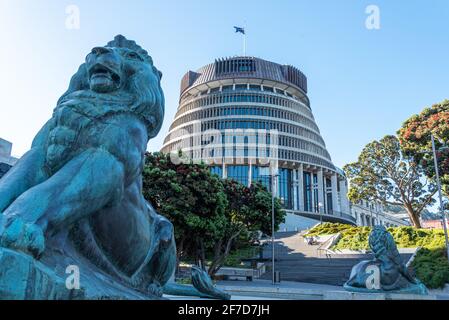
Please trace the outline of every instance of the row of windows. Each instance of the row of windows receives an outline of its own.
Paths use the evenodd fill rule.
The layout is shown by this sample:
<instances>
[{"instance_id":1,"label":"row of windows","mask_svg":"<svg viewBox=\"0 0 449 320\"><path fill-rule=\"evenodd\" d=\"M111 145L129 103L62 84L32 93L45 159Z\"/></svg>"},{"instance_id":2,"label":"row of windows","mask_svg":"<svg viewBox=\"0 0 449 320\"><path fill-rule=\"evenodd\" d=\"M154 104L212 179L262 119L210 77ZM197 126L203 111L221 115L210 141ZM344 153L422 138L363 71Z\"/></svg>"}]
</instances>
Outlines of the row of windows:
<instances>
[{"instance_id":1,"label":"row of windows","mask_svg":"<svg viewBox=\"0 0 449 320\"><path fill-rule=\"evenodd\" d=\"M277 121L246 120L210 120L201 122L201 131L204 131L212 129L220 130L233 129L250 129L275 130L306 138L316 142L323 146L325 145L324 141L321 136L312 131L297 125L293 125Z\"/></svg>"},{"instance_id":2,"label":"row of windows","mask_svg":"<svg viewBox=\"0 0 449 320\"><path fill-rule=\"evenodd\" d=\"M165 143L185 135L194 133L198 134L207 130L236 130L240 129L244 130L248 129L259 130L275 130L307 138L323 146L324 148L324 141L321 136L307 129L297 126L275 121L241 120L209 120L205 121L181 126L175 129L166 136L164 143Z\"/></svg>"},{"instance_id":3,"label":"row of windows","mask_svg":"<svg viewBox=\"0 0 449 320\"><path fill-rule=\"evenodd\" d=\"M309 102L306 97L300 97L293 95L286 91L278 88L264 85L244 84L235 84L233 85L227 85L216 87L206 90L199 92L196 96L188 93L181 97L181 100L184 102L189 101L197 97L202 96L208 95L214 93L220 93L234 91L255 91L271 93L275 93L300 101L308 106Z\"/></svg>"},{"instance_id":4,"label":"row of windows","mask_svg":"<svg viewBox=\"0 0 449 320\"><path fill-rule=\"evenodd\" d=\"M327 150L312 143L311 142L296 138L281 135L280 137L279 135L279 146L294 148L308 151L322 156L327 158L331 158Z\"/></svg>"},{"instance_id":5,"label":"row of windows","mask_svg":"<svg viewBox=\"0 0 449 320\"><path fill-rule=\"evenodd\" d=\"M318 194L319 193L318 186L318 175L314 173L307 172L303 172L303 188L304 210L311 212L317 212L324 211L324 213L331 214L333 213L333 205L332 194L331 179L325 177L323 183L323 193L324 197L323 199L324 203L322 204L319 203ZM298 203L299 201L299 195L300 193L298 189L297 196L298 194ZM321 204L322 206L320 209Z\"/></svg>"},{"instance_id":6,"label":"row of windows","mask_svg":"<svg viewBox=\"0 0 449 320\"><path fill-rule=\"evenodd\" d=\"M226 136L225 134L221 134L221 144L234 145L240 144L239 148L244 148L248 152L244 155L258 156L257 150L259 149L259 144L265 144L268 149L271 142L270 141L270 134L260 136L256 133L252 134L242 132L242 134L233 134ZM288 136L276 136L277 140L277 146L304 150L321 156L330 159L330 156L327 150L308 141ZM215 136L212 134L209 138L204 135L201 144L203 145L207 145L215 141L214 140Z\"/></svg>"},{"instance_id":7,"label":"row of windows","mask_svg":"<svg viewBox=\"0 0 449 320\"><path fill-rule=\"evenodd\" d=\"M195 146L192 151L193 138L189 138L174 142L164 147L162 151L167 153L175 151L182 150L186 154L193 159L203 159L204 157L211 158L218 156L212 152L216 151L212 147L207 149L208 154L206 154L205 148L199 146ZM329 168L333 170L335 169L331 162L319 157L297 151L290 150L278 149L278 154L276 158L283 160L306 163ZM239 148L227 146L227 148L223 147L220 151L222 156L231 157L235 159L242 158L253 157L257 159L275 157L270 154L277 149L271 149L268 147L264 149L250 149L247 147ZM259 153L260 150L264 151L264 155Z\"/></svg>"},{"instance_id":8,"label":"row of windows","mask_svg":"<svg viewBox=\"0 0 449 320\"><path fill-rule=\"evenodd\" d=\"M300 191L301 189L299 185L293 183L293 173L291 169L284 168L280 168L278 173L277 182L277 195L286 209L298 209L297 204L295 207L294 202L299 203L303 201L304 210L310 212L319 212L318 189L318 175L310 172L303 172L302 197ZM249 167L246 165L235 166L237 165L226 166L226 174L227 178L235 180L245 185L248 185L249 175ZM251 166L251 179L253 182L260 181L270 192L272 188L272 178L270 174L269 168L265 167ZM332 189L329 191L323 189L324 199L324 203L322 209L325 213L333 214ZM212 166L210 170L221 177L223 176L223 171L222 167L216 166ZM331 180L325 176L323 183L327 185ZM294 192L296 195L296 199L294 199ZM295 192L292 191L296 188Z\"/></svg>"},{"instance_id":9,"label":"row of windows","mask_svg":"<svg viewBox=\"0 0 449 320\"><path fill-rule=\"evenodd\" d=\"M309 130L299 126L276 121L240 120L210 120L208 121L204 121L200 123L185 125L174 130L167 135L164 141L166 143L187 134L192 134L195 125L195 133L200 133L199 131L203 132L207 130L232 130L243 129L266 130L274 130L306 138L324 147L325 146L324 141L321 136Z\"/></svg>"},{"instance_id":10,"label":"row of windows","mask_svg":"<svg viewBox=\"0 0 449 320\"><path fill-rule=\"evenodd\" d=\"M203 96L188 103L184 103L181 100L180 106L177 112L176 116L194 109L210 105L237 102L256 103L261 103L281 106L292 109L313 119L313 116L311 110L303 105L290 99L281 97L273 94L251 93L243 93L226 93Z\"/></svg>"},{"instance_id":11,"label":"row of windows","mask_svg":"<svg viewBox=\"0 0 449 320\"><path fill-rule=\"evenodd\" d=\"M256 67L255 60L250 58L244 59L233 59L215 60L215 71L216 75L231 73L250 72L256 72Z\"/></svg>"},{"instance_id":12,"label":"row of windows","mask_svg":"<svg viewBox=\"0 0 449 320\"><path fill-rule=\"evenodd\" d=\"M269 134L265 135L260 135L256 133L250 134L242 132L242 134L231 134L229 135L221 134L221 144L226 144L227 147L237 147L240 149L245 150L244 156L258 157L258 151L261 145L264 145L266 149L270 148L271 138ZM308 141L281 135L276 137L277 141L277 148L282 147L304 150L321 156L330 159L330 156L327 150ZM204 146L209 145L214 142L215 136L216 135L212 134L208 136L204 134L201 143ZM210 146L211 148L216 146ZM188 145L184 147L189 147Z\"/></svg>"},{"instance_id":13,"label":"row of windows","mask_svg":"<svg viewBox=\"0 0 449 320\"><path fill-rule=\"evenodd\" d=\"M304 125L318 132L319 132L318 126L308 118L293 112L286 111L274 108L247 106L232 106L228 107L224 107L210 108L196 111L182 116L174 121L171 126L170 130L184 123L192 121L199 120L206 118L230 116L243 116L247 115L252 116L260 116L271 117L293 121Z\"/></svg>"},{"instance_id":14,"label":"row of windows","mask_svg":"<svg viewBox=\"0 0 449 320\"><path fill-rule=\"evenodd\" d=\"M287 209L292 209L293 205L292 192L292 172L290 169L280 168L278 174L279 174L277 182L278 186L278 190L277 195L283 205ZM226 175L228 179L232 179L248 186L249 176L249 167L246 165L231 165L226 167ZM251 180L254 182L261 182L271 193L272 187L272 180L269 172L269 168L264 167L252 166L251 169ZM222 168L217 166L211 166L211 172L216 174L222 177Z\"/></svg>"},{"instance_id":15,"label":"row of windows","mask_svg":"<svg viewBox=\"0 0 449 320\"><path fill-rule=\"evenodd\" d=\"M254 91L259 91L275 93L282 95L285 95L291 98L300 99L285 91L281 89L269 86L262 85L244 84L236 84L234 85L225 85L220 87L216 87L208 90L203 91L199 93L199 96L202 96L207 95L211 93L226 92L233 91L247 91L245 90Z\"/></svg>"}]
</instances>

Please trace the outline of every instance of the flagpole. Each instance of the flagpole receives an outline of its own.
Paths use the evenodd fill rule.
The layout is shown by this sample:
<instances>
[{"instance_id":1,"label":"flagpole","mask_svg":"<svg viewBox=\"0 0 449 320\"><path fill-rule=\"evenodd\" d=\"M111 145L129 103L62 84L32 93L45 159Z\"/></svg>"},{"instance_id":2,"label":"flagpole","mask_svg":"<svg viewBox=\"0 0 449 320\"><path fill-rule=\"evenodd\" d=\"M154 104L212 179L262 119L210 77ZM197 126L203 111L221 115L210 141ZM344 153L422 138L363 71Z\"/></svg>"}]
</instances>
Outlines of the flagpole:
<instances>
[{"instance_id":1,"label":"flagpole","mask_svg":"<svg viewBox=\"0 0 449 320\"><path fill-rule=\"evenodd\" d=\"M245 58L246 54L246 20L244 23L244 27L243 42L243 55Z\"/></svg>"},{"instance_id":2,"label":"flagpole","mask_svg":"<svg viewBox=\"0 0 449 320\"><path fill-rule=\"evenodd\" d=\"M245 58L246 54L246 30L245 33L243 35L243 55Z\"/></svg>"}]
</instances>

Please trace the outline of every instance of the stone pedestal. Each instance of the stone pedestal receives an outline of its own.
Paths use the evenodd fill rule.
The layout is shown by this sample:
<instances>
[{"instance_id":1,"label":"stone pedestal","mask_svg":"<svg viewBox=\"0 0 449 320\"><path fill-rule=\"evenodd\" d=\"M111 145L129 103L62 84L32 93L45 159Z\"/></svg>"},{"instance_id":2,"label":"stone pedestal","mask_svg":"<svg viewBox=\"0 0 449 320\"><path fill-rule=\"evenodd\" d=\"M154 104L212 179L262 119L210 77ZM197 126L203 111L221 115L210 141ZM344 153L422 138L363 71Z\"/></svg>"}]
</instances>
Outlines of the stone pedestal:
<instances>
[{"instance_id":1,"label":"stone pedestal","mask_svg":"<svg viewBox=\"0 0 449 320\"><path fill-rule=\"evenodd\" d=\"M58 276L49 268L25 254L7 249L0 248L0 298L3 300L59 300L84 299L84 290L67 290L64 279Z\"/></svg>"},{"instance_id":2,"label":"stone pedestal","mask_svg":"<svg viewBox=\"0 0 449 320\"><path fill-rule=\"evenodd\" d=\"M64 252L70 256L63 255L59 256L54 252L51 258L58 257L54 260L44 256L41 262L26 254L8 249L0 248L0 300L114 300L149 300L160 299L159 297L136 290L130 286L120 283L94 266L82 260L74 259L69 252ZM74 265L79 267L80 273L80 289L68 289L66 286L66 280L71 274L65 274L66 267L69 265Z\"/></svg>"}]
</instances>

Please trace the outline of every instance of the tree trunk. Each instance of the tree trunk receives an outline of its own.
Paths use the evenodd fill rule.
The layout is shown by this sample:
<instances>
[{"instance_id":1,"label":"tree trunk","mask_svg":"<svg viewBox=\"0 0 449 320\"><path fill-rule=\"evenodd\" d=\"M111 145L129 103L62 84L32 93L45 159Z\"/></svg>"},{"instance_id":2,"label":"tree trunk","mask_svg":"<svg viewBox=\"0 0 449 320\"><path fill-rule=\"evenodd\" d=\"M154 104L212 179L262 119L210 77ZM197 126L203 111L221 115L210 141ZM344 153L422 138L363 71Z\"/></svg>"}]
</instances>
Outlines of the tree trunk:
<instances>
[{"instance_id":1,"label":"tree trunk","mask_svg":"<svg viewBox=\"0 0 449 320\"><path fill-rule=\"evenodd\" d=\"M179 242L178 246L177 244L176 257L176 268L175 277L179 276L179 267L182 255L183 255L184 244L185 240L186 237L184 235Z\"/></svg>"},{"instance_id":2,"label":"tree trunk","mask_svg":"<svg viewBox=\"0 0 449 320\"><path fill-rule=\"evenodd\" d=\"M229 255L232 244L234 240L241 232L241 230L233 235L227 240L225 248L223 253L221 253L222 241L220 239L220 243L217 251L217 247L216 247L214 259L209 269L208 273L212 278L218 272L225 260L228 255Z\"/></svg>"},{"instance_id":3,"label":"tree trunk","mask_svg":"<svg viewBox=\"0 0 449 320\"><path fill-rule=\"evenodd\" d=\"M410 204L405 204L404 207L406 210L409 216L413 226L416 228L421 228L421 225L418 213L416 212Z\"/></svg>"},{"instance_id":4,"label":"tree trunk","mask_svg":"<svg viewBox=\"0 0 449 320\"><path fill-rule=\"evenodd\" d=\"M206 270L206 266L205 251L204 242L202 238L198 238L200 239L197 239L197 265L201 267L204 270Z\"/></svg>"}]
</instances>

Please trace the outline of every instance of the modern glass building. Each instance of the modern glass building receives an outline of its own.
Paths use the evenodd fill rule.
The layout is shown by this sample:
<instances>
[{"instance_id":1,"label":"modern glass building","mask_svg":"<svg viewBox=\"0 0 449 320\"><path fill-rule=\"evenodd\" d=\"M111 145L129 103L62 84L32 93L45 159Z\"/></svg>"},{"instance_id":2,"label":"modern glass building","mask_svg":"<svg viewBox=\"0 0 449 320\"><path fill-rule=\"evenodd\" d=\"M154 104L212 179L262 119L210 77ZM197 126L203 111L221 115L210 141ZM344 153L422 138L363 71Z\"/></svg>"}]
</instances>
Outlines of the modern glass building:
<instances>
[{"instance_id":1,"label":"modern glass building","mask_svg":"<svg viewBox=\"0 0 449 320\"><path fill-rule=\"evenodd\" d=\"M233 57L218 60L195 71L188 71L182 79L179 106L163 145L162 152L175 154L180 150L191 159L209 162L212 171L224 178L232 178L244 184L250 184L254 181L261 181L270 191L273 187L288 213L287 222L289 218L302 217L355 224L355 219L351 216L347 193L347 182L342 171L334 166L314 118L307 93L307 78L301 71L291 65L282 65L253 57ZM276 165L279 170L272 170Z\"/></svg>"}]
</instances>

